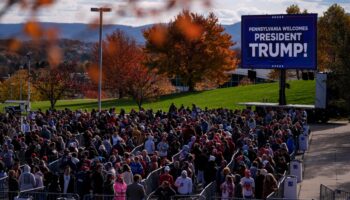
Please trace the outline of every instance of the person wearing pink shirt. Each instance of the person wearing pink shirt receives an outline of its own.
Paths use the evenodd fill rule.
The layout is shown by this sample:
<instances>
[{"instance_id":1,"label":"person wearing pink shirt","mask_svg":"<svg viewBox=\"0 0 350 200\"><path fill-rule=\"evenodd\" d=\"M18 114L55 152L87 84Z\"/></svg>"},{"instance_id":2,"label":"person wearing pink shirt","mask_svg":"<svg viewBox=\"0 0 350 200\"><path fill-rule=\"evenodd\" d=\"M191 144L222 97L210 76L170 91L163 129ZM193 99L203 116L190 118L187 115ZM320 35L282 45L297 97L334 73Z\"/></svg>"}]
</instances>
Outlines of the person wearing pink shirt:
<instances>
[{"instance_id":1,"label":"person wearing pink shirt","mask_svg":"<svg viewBox=\"0 0 350 200\"><path fill-rule=\"evenodd\" d=\"M115 182L113 188L114 186L114 200L126 200L126 195L127 185L123 179L121 174L118 174Z\"/></svg>"}]
</instances>

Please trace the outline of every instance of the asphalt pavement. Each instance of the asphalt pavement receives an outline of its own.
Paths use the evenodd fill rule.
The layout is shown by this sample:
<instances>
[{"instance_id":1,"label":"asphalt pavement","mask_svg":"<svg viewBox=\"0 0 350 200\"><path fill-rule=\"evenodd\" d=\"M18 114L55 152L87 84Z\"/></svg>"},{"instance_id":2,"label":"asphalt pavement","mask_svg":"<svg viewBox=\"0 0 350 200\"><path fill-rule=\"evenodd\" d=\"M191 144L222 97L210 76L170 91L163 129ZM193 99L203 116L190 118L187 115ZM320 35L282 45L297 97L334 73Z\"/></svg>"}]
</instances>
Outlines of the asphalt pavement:
<instances>
[{"instance_id":1,"label":"asphalt pavement","mask_svg":"<svg viewBox=\"0 0 350 200\"><path fill-rule=\"evenodd\" d=\"M326 124L319 124L311 125L311 131L309 147L308 151L302 156L303 162L303 181L298 184L299 189L298 198L304 200L319 199L320 195L320 185L322 184L332 189L341 189L350 192L350 124L344 121L342 122L334 122Z\"/></svg>"}]
</instances>

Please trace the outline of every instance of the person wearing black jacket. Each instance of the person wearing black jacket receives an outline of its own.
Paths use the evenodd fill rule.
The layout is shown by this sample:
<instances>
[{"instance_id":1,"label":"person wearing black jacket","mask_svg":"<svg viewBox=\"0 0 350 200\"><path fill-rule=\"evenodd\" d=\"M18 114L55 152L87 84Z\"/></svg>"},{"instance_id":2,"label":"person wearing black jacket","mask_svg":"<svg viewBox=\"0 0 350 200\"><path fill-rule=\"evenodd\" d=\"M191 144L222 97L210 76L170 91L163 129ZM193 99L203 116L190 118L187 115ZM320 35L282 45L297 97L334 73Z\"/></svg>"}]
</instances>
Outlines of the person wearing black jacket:
<instances>
[{"instance_id":1,"label":"person wearing black jacket","mask_svg":"<svg viewBox=\"0 0 350 200\"><path fill-rule=\"evenodd\" d=\"M176 194L175 190L171 188L170 183L168 181L164 181L156 190L154 194L154 195L158 197L158 200L165 200L172 199L170 198Z\"/></svg>"},{"instance_id":2,"label":"person wearing black jacket","mask_svg":"<svg viewBox=\"0 0 350 200\"><path fill-rule=\"evenodd\" d=\"M8 183L9 191L9 199L14 199L15 195L16 197L19 191L19 183L16 177L16 174L14 170L10 170L9 173Z\"/></svg>"},{"instance_id":3,"label":"person wearing black jacket","mask_svg":"<svg viewBox=\"0 0 350 200\"><path fill-rule=\"evenodd\" d=\"M113 185L114 183L114 179L112 174L107 174L106 181L104 182L103 191L104 189L104 194L107 195L113 195L114 193Z\"/></svg>"},{"instance_id":4,"label":"person wearing black jacket","mask_svg":"<svg viewBox=\"0 0 350 200\"><path fill-rule=\"evenodd\" d=\"M71 168L68 166L67 165L64 171L64 174L61 175L59 179L60 186L62 190L63 193L75 193L75 178L71 173Z\"/></svg>"},{"instance_id":5,"label":"person wearing black jacket","mask_svg":"<svg viewBox=\"0 0 350 200\"><path fill-rule=\"evenodd\" d=\"M209 161L205 169L204 173L205 185L209 184L210 183L215 180L216 176L216 171L217 173L216 166L215 158L214 156L210 156Z\"/></svg>"},{"instance_id":6,"label":"person wearing black jacket","mask_svg":"<svg viewBox=\"0 0 350 200\"><path fill-rule=\"evenodd\" d=\"M95 194L103 194L103 186L104 180L102 172L102 164L98 164L96 167L96 168L92 174L91 178L92 182L92 187L94 195Z\"/></svg>"}]
</instances>

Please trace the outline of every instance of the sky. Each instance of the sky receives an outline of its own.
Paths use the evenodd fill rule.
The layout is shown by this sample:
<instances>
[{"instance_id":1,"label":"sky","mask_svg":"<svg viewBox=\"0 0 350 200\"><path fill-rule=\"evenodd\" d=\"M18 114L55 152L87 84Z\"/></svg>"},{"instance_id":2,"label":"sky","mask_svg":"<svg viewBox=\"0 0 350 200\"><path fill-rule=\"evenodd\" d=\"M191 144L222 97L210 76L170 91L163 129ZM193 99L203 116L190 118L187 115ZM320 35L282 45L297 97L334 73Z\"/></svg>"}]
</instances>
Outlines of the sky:
<instances>
[{"instance_id":1,"label":"sky","mask_svg":"<svg viewBox=\"0 0 350 200\"><path fill-rule=\"evenodd\" d=\"M84 23L91 23L98 17L98 13L90 12L90 7L98 7L106 5L110 6L114 12L104 14L104 19L105 23L138 26L155 23L168 22L176 16L184 7L179 6L172 10L161 13L156 16L142 17L136 17L130 10L127 5L128 0L57 0L54 5L39 10L35 16L36 20L44 22ZM345 8L346 12L350 12L350 0L211 0L211 5L209 8L203 5L203 0L193 0L189 6L190 10L206 15L212 11L218 17L221 24L232 24L240 21L241 15L258 14L283 14L289 5L296 4L302 9L307 9L309 13L318 13L321 17L330 5L336 3ZM13 6L4 15L0 17L0 23L19 23L24 22L33 17L30 11L21 9L19 6ZM160 8L165 5L166 0L139 0L139 5L143 8L149 9L156 8ZM127 15L123 16L118 16L115 10L124 10ZM0 9L4 7L6 0L0 0ZM187 0L178 0L182 2Z\"/></svg>"}]
</instances>

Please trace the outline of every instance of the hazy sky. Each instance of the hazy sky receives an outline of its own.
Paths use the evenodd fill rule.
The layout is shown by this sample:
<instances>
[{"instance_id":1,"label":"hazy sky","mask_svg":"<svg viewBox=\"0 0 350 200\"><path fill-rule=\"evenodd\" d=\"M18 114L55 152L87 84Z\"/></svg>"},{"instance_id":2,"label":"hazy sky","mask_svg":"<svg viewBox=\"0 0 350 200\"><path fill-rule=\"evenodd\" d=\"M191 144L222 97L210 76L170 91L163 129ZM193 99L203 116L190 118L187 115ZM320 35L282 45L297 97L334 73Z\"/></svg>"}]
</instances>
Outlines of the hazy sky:
<instances>
[{"instance_id":1,"label":"hazy sky","mask_svg":"<svg viewBox=\"0 0 350 200\"><path fill-rule=\"evenodd\" d=\"M337 3L343 7L344 7L347 12L350 12L350 0L212 0L212 6L209 8L202 6L202 0L194 0L191 6L191 10L204 14L208 14L210 11L214 12L222 24L231 24L240 21L240 15L251 14L280 14L285 12L286 7L292 4L297 4L301 9L306 9L310 12L322 15L330 5ZM37 13L36 17L39 21L50 22L84 23L88 23L98 16L98 14L90 12L90 8L96 6L100 6L108 4L113 8L125 7L126 0L57 0L54 5L41 10ZM123 17L119 17L114 13L105 14L105 20L109 22L109 23L136 26L153 23L162 22L167 22L175 16L182 8L177 8L177 9L163 13L155 17L148 17L138 18L131 14ZM14 6L3 16L0 19L0 23L17 23L25 21L32 16L29 12L22 11L18 6ZM158 8L164 5L165 0L139 0L139 1L143 8ZM1 9L4 5L5 0L0 0L0 7ZM131 13L127 9L126 13Z\"/></svg>"}]
</instances>

